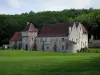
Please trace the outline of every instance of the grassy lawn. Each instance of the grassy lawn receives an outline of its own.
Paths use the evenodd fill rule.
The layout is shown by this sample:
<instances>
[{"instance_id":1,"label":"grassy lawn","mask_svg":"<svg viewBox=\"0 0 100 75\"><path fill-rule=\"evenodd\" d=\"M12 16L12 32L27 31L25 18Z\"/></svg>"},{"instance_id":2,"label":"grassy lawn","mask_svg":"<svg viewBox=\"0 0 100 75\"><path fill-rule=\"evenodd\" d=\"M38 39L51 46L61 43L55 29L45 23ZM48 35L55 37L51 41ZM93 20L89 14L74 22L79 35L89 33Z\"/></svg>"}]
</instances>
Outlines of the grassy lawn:
<instances>
[{"instance_id":1,"label":"grassy lawn","mask_svg":"<svg viewBox=\"0 0 100 75\"><path fill-rule=\"evenodd\" d=\"M100 53L80 53L76 54L64 53L54 53L42 52L22 51L18 51L12 50L14 51L8 50L10 51L6 50L0 50L0 75L100 75Z\"/></svg>"}]
</instances>

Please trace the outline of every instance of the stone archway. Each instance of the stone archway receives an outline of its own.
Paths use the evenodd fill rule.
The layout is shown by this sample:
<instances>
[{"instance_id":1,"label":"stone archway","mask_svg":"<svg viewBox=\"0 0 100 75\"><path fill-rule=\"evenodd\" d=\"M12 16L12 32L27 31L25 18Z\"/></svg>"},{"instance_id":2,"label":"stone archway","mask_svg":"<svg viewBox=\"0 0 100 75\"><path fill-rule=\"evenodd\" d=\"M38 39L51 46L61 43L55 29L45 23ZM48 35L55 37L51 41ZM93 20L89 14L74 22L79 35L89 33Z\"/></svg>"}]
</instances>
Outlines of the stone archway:
<instances>
[{"instance_id":1,"label":"stone archway","mask_svg":"<svg viewBox=\"0 0 100 75\"><path fill-rule=\"evenodd\" d=\"M25 47L25 50L28 50L28 45L26 43Z\"/></svg>"},{"instance_id":2,"label":"stone archway","mask_svg":"<svg viewBox=\"0 0 100 75\"><path fill-rule=\"evenodd\" d=\"M53 48L54 52L57 52L57 48L56 43Z\"/></svg>"}]
</instances>

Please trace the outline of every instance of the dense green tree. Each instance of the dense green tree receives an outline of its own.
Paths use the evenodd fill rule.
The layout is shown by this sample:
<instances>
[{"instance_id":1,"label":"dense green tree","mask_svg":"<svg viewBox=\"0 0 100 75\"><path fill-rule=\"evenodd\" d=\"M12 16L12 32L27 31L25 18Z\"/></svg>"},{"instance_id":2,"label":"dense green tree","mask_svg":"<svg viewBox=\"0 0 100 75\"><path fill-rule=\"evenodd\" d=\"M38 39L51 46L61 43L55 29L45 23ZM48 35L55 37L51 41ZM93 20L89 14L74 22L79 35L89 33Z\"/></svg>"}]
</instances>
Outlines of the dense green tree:
<instances>
[{"instance_id":1,"label":"dense green tree","mask_svg":"<svg viewBox=\"0 0 100 75\"><path fill-rule=\"evenodd\" d=\"M99 32L100 28L100 9L95 9L92 8L88 9L66 9L62 11L48 11L40 12L34 13L36 12L30 11L28 14L26 11L26 13L11 15L0 15L0 45L5 44L3 43L8 43L10 38L15 32L20 31L24 28L27 22L30 22L34 24L37 29L38 27L39 31L43 26L45 24L49 24L62 23L71 22L78 21L82 22L87 29L88 29L89 33L92 33L91 29L91 25L95 23L96 24L98 25L98 29L97 29L96 33L98 33L98 38L100 38L100 32L99 34L100 30Z\"/></svg>"}]
</instances>

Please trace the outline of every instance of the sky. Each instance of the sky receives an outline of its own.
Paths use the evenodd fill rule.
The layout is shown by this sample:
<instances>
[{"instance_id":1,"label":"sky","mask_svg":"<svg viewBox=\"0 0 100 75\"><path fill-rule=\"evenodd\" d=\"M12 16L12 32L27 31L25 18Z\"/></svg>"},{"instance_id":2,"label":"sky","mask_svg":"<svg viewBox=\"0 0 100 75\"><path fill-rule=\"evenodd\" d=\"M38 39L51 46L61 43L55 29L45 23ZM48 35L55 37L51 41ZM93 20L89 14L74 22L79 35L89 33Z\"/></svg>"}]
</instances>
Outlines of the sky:
<instances>
[{"instance_id":1,"label":"sky","mask_svg":"<svg viewBox=\"0 0 100 75\"><path fill-rule=\"evenodd\" d=\"M45 11L61 11L61 10L74 8L77 9L86 8L87 9L92 7L93 8L98 8L96 9L100 8L100 3L99 5L100 1L100 0L0 0L0 14L19 14L32 11L36 12Z\"/></svg>"}]
</instances>

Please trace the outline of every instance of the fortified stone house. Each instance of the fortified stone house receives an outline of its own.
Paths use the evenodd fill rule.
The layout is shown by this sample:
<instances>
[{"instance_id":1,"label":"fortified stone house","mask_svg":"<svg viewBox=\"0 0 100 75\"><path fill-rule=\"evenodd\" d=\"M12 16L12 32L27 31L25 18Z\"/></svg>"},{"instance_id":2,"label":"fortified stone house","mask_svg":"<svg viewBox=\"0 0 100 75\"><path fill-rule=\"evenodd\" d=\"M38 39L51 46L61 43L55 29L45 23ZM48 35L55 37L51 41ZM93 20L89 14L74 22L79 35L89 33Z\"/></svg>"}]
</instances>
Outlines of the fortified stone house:
<instances>
[{"instance_id":1,"label":"fortified stone house","mask_svg":"<svg viewBox=\"0 0 100 75\"><path fill-rule=\"evenodd\" d=\"M57 52L71 52L76 53L76 52L81 50L83 48L88 48L88 33L85 27L79 22L75 23L77 22L72 22L74 23L68 23L54 24L50 24L44 25L44 26L40 31L39 35L38 32L39 31L35 28L33 24L27 24L25 28L20 32L16 32L12 37L10 40L10 48L15 49L33 50L42 51Z\"/></svg>"}]
</instances>

